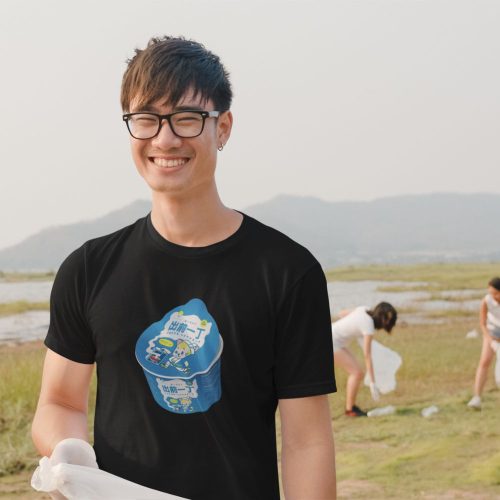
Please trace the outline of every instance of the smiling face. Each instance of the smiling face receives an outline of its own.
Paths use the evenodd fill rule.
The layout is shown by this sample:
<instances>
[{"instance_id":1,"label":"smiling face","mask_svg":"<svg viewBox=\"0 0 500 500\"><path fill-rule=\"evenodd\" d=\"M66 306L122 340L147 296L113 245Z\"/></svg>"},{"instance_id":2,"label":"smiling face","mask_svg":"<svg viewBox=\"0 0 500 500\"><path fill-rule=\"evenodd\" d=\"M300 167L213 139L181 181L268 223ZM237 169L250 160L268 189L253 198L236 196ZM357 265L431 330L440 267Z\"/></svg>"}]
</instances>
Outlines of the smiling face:
<instances>
[{"instance_id":1,"label":"smiling face","mask_svg":"<svg viewBox=\"0 0 500 500\"><path fill-rule=\"evenodd\" d=\"M191 354L191 351L187 343L182 341L179 341L174 351L173 355L178 358L181 359L185 357L190 354Z\"/></svg>"},{"instance_id":2,"label":"smiling face","mask_svg":"<svg viewBox=\"0 0 500 500\"><path fill-rule=\"evenodd\" d=\"M213 184L217 157L217 149L221 144L225 144L229 138L232 124L232 114L228 111L223 113L217 118L207 118L202 135L192 138L180 138L173 133L167 121L163 120L161 129L158 135L151 139L141 140L130 137L132 157L139 173L153 191L178 196L190 194L194 191L208 187ZM204 101L189 91L175 106L168 106L157 101L145 109L135 108L132 100L130 112L147 111L164 114L187 109L211 111L215 110L212 100Z\"/></svg>"}]
</instances>

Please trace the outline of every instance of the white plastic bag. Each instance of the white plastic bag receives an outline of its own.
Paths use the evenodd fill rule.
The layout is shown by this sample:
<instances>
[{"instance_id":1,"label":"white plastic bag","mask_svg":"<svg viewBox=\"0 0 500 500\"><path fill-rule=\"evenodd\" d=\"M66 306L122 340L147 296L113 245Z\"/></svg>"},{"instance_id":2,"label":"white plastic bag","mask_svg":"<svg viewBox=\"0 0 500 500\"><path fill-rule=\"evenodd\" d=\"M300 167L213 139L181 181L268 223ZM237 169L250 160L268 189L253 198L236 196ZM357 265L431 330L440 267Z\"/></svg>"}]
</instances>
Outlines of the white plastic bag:
<instances>
[{"instance_id":1,"label":"white plastic bag","mask_svg":"<svg viewBox=\"0 0 500 500\"><path fill-rule=\"evenodd\" d=\"M31 485L35 490L47 492L56 490L70 500L178 500L183 498L142 486L96 468L66 463L62 463L52 466L48 457L43 457L33 475L31 481Z\"/></svg>"},{"instance_id":2,"label":"white plastic bag","mask_svg":"<svg viewBox=\"0 0 500 500\"><path fill-rule=\"evenodd\" d=\"M381 394L385 394L393 391L396 387L396 373L402 363L402 359L400 355L394 351L390 349L373 339L371 343L372 359L376 384ZM366 386L370 386L370 381L368 373L365 376L364 383ZM363 347L363 339L359 339L359 343L362 349Z\"/></svg>"}]
</instances>

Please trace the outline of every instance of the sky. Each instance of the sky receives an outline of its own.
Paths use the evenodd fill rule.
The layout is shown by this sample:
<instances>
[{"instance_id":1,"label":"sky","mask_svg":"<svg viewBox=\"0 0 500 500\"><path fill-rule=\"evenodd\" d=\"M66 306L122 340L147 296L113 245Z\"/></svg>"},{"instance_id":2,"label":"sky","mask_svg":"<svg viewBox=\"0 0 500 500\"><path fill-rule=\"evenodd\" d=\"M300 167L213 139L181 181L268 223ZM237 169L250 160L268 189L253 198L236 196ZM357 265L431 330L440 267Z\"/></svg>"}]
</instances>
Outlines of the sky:
<instances>
[{"instance_id":1,"label":"sky","mask_svg":"<svg viewBox=\"0 0 500 500\"><path fill-rule=\"evenodd\" d=\"M127 60L153 36L180 35L197 40L220 56L230 73L234 92L232 137L219 157L216 176L220 195L226 205L239 210L282 194L314 196L328 201L367 200L389 196L438 192L500 192L500 3L496 0L324 0L141 0L77 1L63 0L2 0L0 7L1 104L0 137L0 248L14 244L46 227L96 218L139 199L150 199L149 189L136 171L129 150L129 137L121 118L119 91Z\"/></svg>"}]
</instances>

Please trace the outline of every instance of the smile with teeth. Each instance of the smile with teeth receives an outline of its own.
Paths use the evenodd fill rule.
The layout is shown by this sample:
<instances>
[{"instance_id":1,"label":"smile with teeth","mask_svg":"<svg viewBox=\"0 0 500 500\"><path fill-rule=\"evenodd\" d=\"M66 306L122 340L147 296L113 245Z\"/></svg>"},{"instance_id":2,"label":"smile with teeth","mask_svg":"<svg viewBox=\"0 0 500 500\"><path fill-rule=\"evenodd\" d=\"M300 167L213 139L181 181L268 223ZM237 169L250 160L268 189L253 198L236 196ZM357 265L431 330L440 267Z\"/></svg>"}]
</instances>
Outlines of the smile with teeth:
<instances>
[{"instance_id":1,"label":"smile with teeth","mask_svg":"<svg viewBox=\"0 0 500 500\"><path fill-rule=\"evenodd\" d=\"M164 168L170 168L180 166L185 164L188 160L188 158L183 158L169 159L153 157L152 159L153 163L159 167Z\"/></svg>"}]
</instances>

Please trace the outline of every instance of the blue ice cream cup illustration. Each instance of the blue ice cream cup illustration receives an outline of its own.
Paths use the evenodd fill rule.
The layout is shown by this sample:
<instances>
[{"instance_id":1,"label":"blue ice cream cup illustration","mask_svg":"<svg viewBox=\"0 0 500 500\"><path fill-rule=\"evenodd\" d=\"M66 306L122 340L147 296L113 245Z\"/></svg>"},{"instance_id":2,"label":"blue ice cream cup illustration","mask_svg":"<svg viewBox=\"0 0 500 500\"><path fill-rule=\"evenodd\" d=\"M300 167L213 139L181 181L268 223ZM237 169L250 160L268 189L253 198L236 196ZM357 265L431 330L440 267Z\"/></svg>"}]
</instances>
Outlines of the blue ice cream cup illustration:
<instances>
[{"instance_id":1,"label":"blue ice cream cup illustration","mask_svg":"<svg viewBox=\"0 0 500 500\"><path fill-rule=\"evenodd\" d=\"M171 310L159 321L152 324L141 334L136 344L135 352L136 358L143 370L155 401L163 408L174 413L185 414L206 411L221 398L221 388L220 367L223 342L216 323L202 300L195 298L186 303Z\"/></svg>"}]
</instances>

